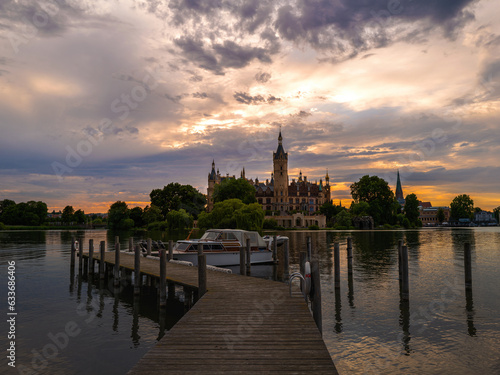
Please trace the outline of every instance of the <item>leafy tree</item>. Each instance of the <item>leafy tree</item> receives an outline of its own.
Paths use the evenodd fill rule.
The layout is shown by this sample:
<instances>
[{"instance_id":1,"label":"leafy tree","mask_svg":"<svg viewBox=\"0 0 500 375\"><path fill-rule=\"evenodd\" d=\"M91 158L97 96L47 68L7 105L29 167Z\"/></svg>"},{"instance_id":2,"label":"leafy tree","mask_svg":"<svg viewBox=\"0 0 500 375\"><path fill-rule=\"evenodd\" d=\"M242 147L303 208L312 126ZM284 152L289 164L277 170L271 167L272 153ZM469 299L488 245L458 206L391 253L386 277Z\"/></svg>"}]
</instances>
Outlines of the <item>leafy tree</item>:
<instances>
[{"instance_id":1,"label":"leafy tree","mask_svg":"<svg viewBox=\"0 0 500 375\"><path fill-rule=\"evenodd\" d=\"M143 227L145 224L143 220L143 209L140 207L135 207L131 209L130 208L129 216L134 222L134 226L137 227Z\"/></svg>"},{"instance_id":2,"label":"leafy tree","mask_svg":"<svg viewBox=\"0 0 500 375\"><path fill-rule=\"evenodd\" d=\"M445 214L444 209L440 207L437 211L436 217L439 223L442 224L444 222L445 218Z\"/></svg>"},{"instance_id":3,"label":"leafy tree","mask_svg":"<svg viewBox=\"0 0 500 375\"><path fill-rule=\"evenodd\" d=\"M144 223L149 224L154 222L161 221L163 218L161 211L157 206L153 205L149 206L146 206L143 212L143 214L142 219Z\"/></svg>"},{"instance_id":4,"label":"leafy tree","mask_svg":"<svg viewBox=\"0 0 500 375\"><path fill-rule=\"evenodd\" d=\"M44 202L38 201L39 202L31 201L26 203L22 202L18 204L10 200L3 200L1 203L1 211L0 220L6 224L11 225L24 225L35 226L43 224L47 218L47 206Z\"/></svg>"},{"instance_id":5,"label":"leafy tree","mask_svg":"<svg viewBox=\"0 0 500 375\"><path fill-rule=\"evenodd\" d=\"M178 183L170 183L162 189L153 189L150 194L151 204L154 205L160 209L164 218L169 211L184 209L190 214L197 218L200 212L204 211L206 200L204 195L190 185L182 185Z\"/></svg>"},{"instance_id":6,"label":"leafy tree","mask_svg":"<svg viewBox=\"0 0 500 375\"><path fill-rule=\"evenodd\" d=\"M493 211L494 216L497 221L497 223L500 223L500 206L496 207Z\"/></svg>"},{"instance_id":7,"label":"leafy tree","mask_svg":"<svg viewBox=\"0 0 500 375\"><path fill-rule=\"evenodd\" d=\"M479 213L483 211L480 207L475 207L474 209L474 213Z\"/></svg>"},{"instance_id":8,"label":"leafy tree","mask_svg":"<svg viewBox=\"0 0 500 375\"><path fill-rule=\"evenodd\" d=\"M376 176L364 175L358 182L351 184L351 194L355 202L355 203L364 202L368 203L370 207L368 213L373 219L376 225L394 222L396 214L395 209L395 198L394 194L386 181Z\"/></svg>"},{"instance_id":9,"label":"leafy tree","mask_svg":"<svg viewBox=\"0 0 500 375\"><path fill-rule=\"evenodd\" d=\"M214 189L213 198L214 203L221 202L230 199L239 199L245 204L256 203L255 193L256 194L255 188L247 180L243 179L238 179L226 178L219 184L215 185Z\"/></svg>"},{"instance_id":10,"label":"leafy tree","mask_svg":"<svg viewBox=\"0 0 500 375\"><path fill-rule=\"evenodd\" d=\"M193 216L188 213L183 209L177 210L179 211L174 210L170 211L166 216L166 220L168 225L168 229L171 230L182 229L187 228L191 228L193 224Z\"/></svg>"},{"instance_id":11,"label":"leafy tree","mask_svg":"<svg viewBox=\"0 0 500 375\"><path fill-rule=\"evenodd\" d=\"M126 202L118 201L111 205L108 211L108 224L110 228L115 229L127 229L133 227L134 223L129 217L130 213ZM130 225L130 221L132 221L132 225Z\"/></svg>"},{"instance_id":12,"label":"leafy tree","mask_svg":"<svg viewBox=\"0 0 500 375\"><path fill-rule=\"evenodd\" d=\"M79 224L85 223L86 219L86 217L84 211L80 209L79 209L74 213L73 217L73 221L74 221Z\"/></svg>"},{"instance_id":13,"label":"leafy tree","mask_svg":"<svg viewBox=\"0 0 500 375\"><path fill-rule=\"evenodd\" d=\"M348 227L352 226L352 220L351 215L345 210L341 210L335 217L335 222L336 226L340 226L350 228Z\"/></svg>"},{"instance_id":14,"label":"leafy tree","mask_svg":"<svg viewBox=\"0 0 500 375\"><path fill-rule=\"evenodd\" d=\"M1 221L0 223L0 230L5 230L6 228L6 227Z\"/></svg>"},{"instance_id":15,"label":"leafy tree","mask_svg":"<svg viewBox=\"0 0 500 375\"><path fill-rule=\"evenodd\" d=\"M474 210L474 203L470 196L465 194L461 194L463 195L456 196L453 200L450 205L451 212L451 216L456 220L464 218L472 219Z\"/></svg>"},{"instance_id":16,"label":"leafy tree","mask_svg":"<svg viewBox=\"0 0 500 375\"><path fill-rule=\"evenodd\" d=\"M419 206L419 202L417 196L414 194L410 194L406 196L405 201L404 212L405 216L410 222L410 223L415 225L420 215Z\"/></svg>"},{"instance_id":17,"label":"leafy tree","mask_svg":"<svg viewBox=\"0 0 500 375\"><path fill-rule=\"evenodd\" d=\"M338 213L345 210L345 208L344 207L335 205L330 201L325 203L321 206L319 210L321 214L325 215L327 221L331 221Z\"/></svg>"},{"instance_id":18,"label":"leafy tree","mask_svg":"<svg viewBox=\"0 0 500 375\"><path fill-rule=\"evenodd\" d=\"M208 213L204 212L199 214L198 225L201 228L223 228L251 230L261 230L263 225L264 217L264 212L260 204L256 203L245 205L240 199L229 199L222 202L219 202L214 205L212 212Z\"/></svg>"},{"instance_id":19,"label":"leafy tree","mask_svg":"<svg viewBox=\"0 0 500 375\"><path fill-rule=\"evenodd\" d=\"M408 218L406 216L403 221L403 227L407 229L410 228L411 224Z\"/></svg>"},{"instance_id":20,"label":"leafy tree","mask_svg":"<svg viewBox=\"0 0 500 375\"><path fill-rule=\"evenodd\" d=\"M65 207L62 212L61 219L63 222L68 223L74 221L74 217L75 211L73 207L68 205L68 206Z\"/></svg>"},{"instance_id":21,"label":"leafy tree","mask_svg":"<svg viewBox=\"0 0 500 375\"><path fill-rule=\"evenodd\" d=\"M369 212L370 206L367 202L364 202L354 203L354 200L351 204L350 211L352 215L356 217L363 216L369 216Z\"/></svg>"},{"instance_id":22,"label":"leafy tree","mask_svg":"<svg viewBox=\"0 0 500 375\"><path fill-rule=\"evenodd\" d=\"M272 218L268 218L270 219L264 219L263 224L263 229L270 229L272 230L277 228L278 226L278 222L274 219Z\"/></svg>"}]
</instances>

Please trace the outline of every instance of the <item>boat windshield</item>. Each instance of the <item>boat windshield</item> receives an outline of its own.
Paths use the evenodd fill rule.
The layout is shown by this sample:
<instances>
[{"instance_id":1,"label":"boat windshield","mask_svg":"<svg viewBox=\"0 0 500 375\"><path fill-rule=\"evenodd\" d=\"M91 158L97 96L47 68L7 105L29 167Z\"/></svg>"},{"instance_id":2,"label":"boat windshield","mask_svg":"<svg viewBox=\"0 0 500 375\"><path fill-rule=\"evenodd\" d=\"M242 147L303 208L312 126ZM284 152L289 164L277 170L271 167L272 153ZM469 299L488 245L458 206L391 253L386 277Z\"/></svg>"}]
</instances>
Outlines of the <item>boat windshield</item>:
<instances>
[{"instance_id":1,"label":"boat windshield","mask_svg":"<svg viewBox=\"0 0 500 375\"><path fill-rule=\"evenodd\" d=\"M201 238L201 239L208 240L216 240L219 234L218 232L213 232L207 231Z\"/></svg>"},{"instance_id":2,"label":"boat windshield","mask_svg":"<svg viewBox=\"0 0 500 375\"><path fill-rule=\"evenodd\" d=\"M188 243L178 242L177 250L181 251L185 251L189 246L190 244Z\"/></svg>"}]
</instances>

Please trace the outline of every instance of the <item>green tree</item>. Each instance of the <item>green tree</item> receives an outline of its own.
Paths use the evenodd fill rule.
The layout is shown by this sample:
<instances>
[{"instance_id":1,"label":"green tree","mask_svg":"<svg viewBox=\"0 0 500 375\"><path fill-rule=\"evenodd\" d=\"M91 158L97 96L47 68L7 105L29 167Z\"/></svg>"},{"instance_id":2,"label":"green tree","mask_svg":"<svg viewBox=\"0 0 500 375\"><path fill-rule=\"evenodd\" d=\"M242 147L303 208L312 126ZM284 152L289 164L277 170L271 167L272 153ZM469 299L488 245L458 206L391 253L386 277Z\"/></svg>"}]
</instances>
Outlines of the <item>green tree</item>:
<instances>
[{"instance_id":1,"label":"green tree","mask_svg":"<svg viewBox=\"0 0 500 375\"><path fill-rule=\"evenodd\" d=\"M142 219L145 224L149 224L154 222L161 221L163 218L161 212L161 211L157 206L153 205L149 206L149 205L144 208Z\"/></svg>"},{"instance_id":2,"label":"green tree","mask_svg":"<svg viewBox=\"0 0 500 375\"><path fill-rule=\"evenodd\" d=\"M355 204L354 201L351 203L350 212L351 214L356 217L365 216L369 216L370 205L366 202L362 202L356 203Z\"/></svg>"},{"instance_id":3,"label":"green tree","mask_svg":"<svg viewBox=\"0 0 500 375\"><path fill-rule=\"evenodd\" d=\"M420 215L419 206L419 202L417 196L414 194L410 194L406 196L405 201L404 212L405 216L409 221L412 225L416 225Z\"/></svg>"},{"instance_id":4,"label":"green tree","mask_svg":"<svg viewBox=\"0 0 500 375\"><path fill-rule=\"evenodd\" d=\"M477 213L479 213L483 211L480 207L475 207L474 210L474 214Z\"/></svg>"},{"instance_id":5,"label":"green tree","mask_svg":"<svg viewBox=\"0 0 500 375\"><path fill-rule=\"evenodd\" d=\"M118 201L111 205L108 211L108 224L110 228L115 229L128 229L133 227L134 223L129 217L130 213L126 202Z\"/></svg>"},{"instance_id":6,"label":"green tree","mask_svg":"<svg viewBox=\"0 0 500 375\"><path fill-rule=\"evenodd\" d=\"M63 209L61 217L62 222L69 223L73 221L74 221L74 217L75 211L73 207L68 205Z\"/></svg>"},{"instance_id":7,"label":"green tree","mask_svg":"<svg viewBox=\"0 0 500 375\"><path fill-rule=\"evenodd\" d=\"M441 225L444 222L445 218L445 213L443 208L439 207L437 211L436 218Z\"/></svg>"},{"instance_id":8,"label":"green tree","mask_svg":"<svg viewBox=\"0 0 500 375\"><path fill-rule=\"evenodd\" d=\"M457 220L466 218L467 219L472 219L474 210L474 203L470 196L465 194L463 194L455 197L450 205L451 213L451 217Z\"/></svg>"},{"instance_id":9,"label":"green tree","mask_svg":"<svg viewBox=\"0 0 500 375\"><path fill-rule=\"evenodd\" d=\"M85 223L86 221L86 217L84 211L80 209L76 210L73 216L73 219L76 223L81 224Z\"/></svg>"},{"instance_id":10,"label":"green tree","mask_svg":"<svg viewBox=\"0 0 500 375\"><path fill-rule=\"evenodd\" d=\"M330 221L340 212L345 210L345 208L344 207L335 205L330 201L323 204L319 209L320 213L326 216L326 221Z\"/></svg>"},{"instance_id":11,"label":"green tree","mask_svg":"<svg viewBox=\"0 0 500 375\"><path fill-rule=\"evenodd\" d=\"M183 209L177 210L179 211L174 210L170 211L166 216L167 225L169 230L174 230L187 228L191 228L193 224L193 216L188 213Z\"/></svg>"},{"instance_id":12,"label":"green tree","mask_svg":"<svg viewBox=\"0 0 500 375\"><path fill-rule=\"evenodd\" d=\"M153 189L150 194L151 204L159 208L164 218L168 212L172 210L177 210L184 209L195 218L197 218L200 212L204 211L206 200L204 195L190 185L182 185L178 183L170 183L162 189Z\"/></svg>"},{"instance_id":13,"label":"green tree","mask_svg":"<svg viewBox=\"0 0 500 375\"><path fill-rule=\"evenodd\" d=\"M134 222L134 226L139 228L144 226L145 224L143 220L143 209L140 207L135 207L131 209L130 208L129 216Z\"/></svg>"},{"instance_id":14,"label":"green tree","mask_svg":"<svg viewBox=\"0 0 500 375\"><path fill-rule=\"evenodd\" d=\"M373 219L376 225L387 223L389 224L395 222L396 215L395 208L395 198L394 194L386 181L376 176L371 176L365 175L358 182L351 184L351 194L355 202L355 203L364 202L368 203L370 207L368 213Z\"/></svg>"},{"instance_id":15,"label":"green tree","mask_svg":"<svg viewBox=\"0 0 500 375\"><path fill-rule=\"evenodd\" d=\"M214 203L221 202L230 199L239 199L245 204L255 203L256 201L255 195L256 193L255 187L251 185L248 181L244 179L225 178L220 184L216 184L214 188L213 199Z\"/></svg>"},{"instance_id":16,"label":"green tree","mask_svg":"<svg viewBox=\"0 0 500 375\"><path fill-rule=\"evenodd\" d=\"M240 199L229 199L215 204L213 210L209 213L200 213L198 220L198 226L201 228L223 228L251 230L261 230L263 225L264 217L264 213L260 204L256 203L245 205Z\"/></svg>"},{"instance_id":17,"label":"green tree","mask_svg":"<svg viewBox=\"0 0 500 375\"><path fill-rule=\"evenodd\" d=\"M500 223L500 206L499 206L494 209L493 208L493 213L495 218L497 221L497 223Z\"/></svg>"},{"instance_id":18,"label":"green tree","mask_svg":"<svg viewBox=\"0 0 500 375\"><path fill-rule=\"evenodd\" d=\"M349 228L352 224L352 218L350 214L345 210L341 210L335 217L335 225Z\"/></svg>"}]
</instances>

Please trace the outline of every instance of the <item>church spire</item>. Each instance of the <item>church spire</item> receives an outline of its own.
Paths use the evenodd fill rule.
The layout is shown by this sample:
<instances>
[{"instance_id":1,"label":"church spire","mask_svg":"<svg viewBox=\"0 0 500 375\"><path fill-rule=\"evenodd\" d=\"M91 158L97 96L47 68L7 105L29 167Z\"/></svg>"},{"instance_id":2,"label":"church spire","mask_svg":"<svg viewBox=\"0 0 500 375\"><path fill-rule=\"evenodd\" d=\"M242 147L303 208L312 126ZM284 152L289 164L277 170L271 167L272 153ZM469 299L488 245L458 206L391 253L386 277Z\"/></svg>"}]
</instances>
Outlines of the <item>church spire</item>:
<instances>
[{"instance_id":1,"label":"church spire","mask_svg":"<svg viewBox=\"0 0 500 375\"><path fill-rule=\"evenodd\" d=\"M404 197L401 183L399 171L398 169L397 173L397 177L396 194L396 199L399 201L404 201Z\"/></svg>"},{"instance_id":2,"label":"church spire","mask_svg":"<svg viewBox=\"0 0 500 375\"><path fill-rule=\"evenodd\" d=\"M279 145L282 145L282 136L281 131L281 127L280 125L280 130L278 139L279 143Z\"/></svg>"}]
</instances>

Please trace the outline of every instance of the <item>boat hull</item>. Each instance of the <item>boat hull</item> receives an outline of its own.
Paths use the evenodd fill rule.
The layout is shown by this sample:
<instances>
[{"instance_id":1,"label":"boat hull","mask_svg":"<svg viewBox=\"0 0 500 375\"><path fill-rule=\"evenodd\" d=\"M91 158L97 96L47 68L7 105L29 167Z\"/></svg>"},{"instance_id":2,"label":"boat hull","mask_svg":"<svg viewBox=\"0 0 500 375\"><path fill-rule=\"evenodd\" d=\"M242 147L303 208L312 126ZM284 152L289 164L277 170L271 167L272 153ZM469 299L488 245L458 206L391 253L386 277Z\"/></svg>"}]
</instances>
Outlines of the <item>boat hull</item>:
<instances>
[{"instance_id":1,"label":"boat hull","mask_svg":"<svg viewBox=\"0 0 500 375\"><path fill-rule=\"evenodd\" d=\"M223 252L205 252L207 264L215 266L225 266L240 265L240 251L225 251ZM256 264L269 263L273 262L272 255L272 251L251 251L251 264ZM187 261L193 263L194 266L198 265L198 252L174 252L173 257L176 260Z\"/></svg>"}]
</instances>

